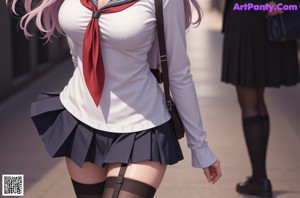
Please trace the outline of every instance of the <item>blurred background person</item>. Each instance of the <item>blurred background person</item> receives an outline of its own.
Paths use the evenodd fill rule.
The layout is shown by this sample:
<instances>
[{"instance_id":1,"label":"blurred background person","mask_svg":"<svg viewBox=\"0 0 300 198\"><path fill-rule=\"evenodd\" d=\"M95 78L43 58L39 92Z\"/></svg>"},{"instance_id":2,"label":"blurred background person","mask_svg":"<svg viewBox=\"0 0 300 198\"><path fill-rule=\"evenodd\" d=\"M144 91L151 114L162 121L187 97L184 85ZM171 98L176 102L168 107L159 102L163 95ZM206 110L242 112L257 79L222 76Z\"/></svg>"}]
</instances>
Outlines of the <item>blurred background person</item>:
<instances>
[{"instance_id":1,"label":"blurred background person","mask_svg":"<svg viewBox=\"0 0 300 198\"><path fill-rule=\"evenodd\" d=\"M250 194L262 197L272 197L272 185L267 175L266 166L266 157L270 126L268 111L265 102L264 97L265 87L271 87L290 86L299 83L299 69L297 53L297 45L296 41L277 42L270 42L267 37L266 14L273 16L283 12L278 11L269 12L265 11L244 10L242 11L234 10L234 6L250 3L263 5L268 3L275 5L277 3L266 0L241 0L237 1L231 0L227 0L225 6L223 22L224 43L223 48L222 70L221 79L224 83L229 83L235 86L238 100L241 109L243 130L252 168L252 175L243 182L237 184L236 188L237 192L244 194ZM289 3L295 4L298 1L289 1Z\"/></svg>"}]
</instances>

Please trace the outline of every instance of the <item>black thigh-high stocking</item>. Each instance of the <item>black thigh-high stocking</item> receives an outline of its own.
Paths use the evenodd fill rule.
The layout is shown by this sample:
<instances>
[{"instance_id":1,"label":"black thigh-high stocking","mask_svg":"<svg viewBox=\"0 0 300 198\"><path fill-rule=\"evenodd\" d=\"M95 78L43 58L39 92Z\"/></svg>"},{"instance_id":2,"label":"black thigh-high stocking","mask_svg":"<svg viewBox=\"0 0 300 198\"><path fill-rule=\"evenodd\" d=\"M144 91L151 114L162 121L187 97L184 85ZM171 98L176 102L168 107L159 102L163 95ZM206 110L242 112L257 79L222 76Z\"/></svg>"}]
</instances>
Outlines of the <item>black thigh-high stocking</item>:
<instances>
[{"instance_id":1,"label":"black thigh-high stocking","mask_svg":"<svg viewBox=\"0 0 300 198\"><path fill-rule=\"evenodd\" d=\"M84 184L77 182L73 180L72 181L73 187L77 198L102 198L104 188L105 184L105 182L98 183L94 184Z\"/></svg>"},{"instance_id":2,"label":"black thigh-high stocking","mask_svg":"<svg viewBox=\"0 0 300 198\"><path fill-rule=\"evenodd\" d=\"M249 154L253 172L252 179L254 181L262 181L266 179L267 179L266 168L266 162L267 140L264 128L264 122L262 117L260 116L252 116L250 117L244 117L243 120L243 124L244 134Z\"/></svg>"},{"instance_id":3,"label":"black thigh-high stocking","mask_svg":"<svg viewBox=\"0 0 300 198\"><path fill-rule=\"evenodd\" d=\"M118 198L153 198L156 191L157 190L153 187L145 183L135 180L127 178L124 178L120 190ZM103 196L103 198L117 198L112 196L113 194L114 189L117 183L118 178L116 177L108 177L106 181Z\"/></svg>"}]
</instances>

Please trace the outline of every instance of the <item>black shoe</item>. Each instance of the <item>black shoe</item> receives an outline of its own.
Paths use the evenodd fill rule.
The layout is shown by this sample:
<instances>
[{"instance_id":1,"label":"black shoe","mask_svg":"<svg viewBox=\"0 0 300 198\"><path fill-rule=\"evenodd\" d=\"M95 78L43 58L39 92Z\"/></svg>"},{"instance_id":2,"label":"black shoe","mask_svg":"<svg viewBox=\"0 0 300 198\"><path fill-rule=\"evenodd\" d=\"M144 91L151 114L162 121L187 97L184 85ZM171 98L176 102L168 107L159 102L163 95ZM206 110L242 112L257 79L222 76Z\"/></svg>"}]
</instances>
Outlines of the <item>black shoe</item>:
<instances>
[{"instance_id":1,"label":"black shoe","mask_svg":"<svg viewBox=\"0 0 300 198\"><path fill-rule=\"evenodd\" d=\"M263 181L259 182L255 182L251 180L251 176L250 178L249 176L245 182L238 183L236 187L236 191L242 194L246 194L255 195L259 197L272 197L272 188L270 180L267 179Z\"/></svg>"}]
</instances>

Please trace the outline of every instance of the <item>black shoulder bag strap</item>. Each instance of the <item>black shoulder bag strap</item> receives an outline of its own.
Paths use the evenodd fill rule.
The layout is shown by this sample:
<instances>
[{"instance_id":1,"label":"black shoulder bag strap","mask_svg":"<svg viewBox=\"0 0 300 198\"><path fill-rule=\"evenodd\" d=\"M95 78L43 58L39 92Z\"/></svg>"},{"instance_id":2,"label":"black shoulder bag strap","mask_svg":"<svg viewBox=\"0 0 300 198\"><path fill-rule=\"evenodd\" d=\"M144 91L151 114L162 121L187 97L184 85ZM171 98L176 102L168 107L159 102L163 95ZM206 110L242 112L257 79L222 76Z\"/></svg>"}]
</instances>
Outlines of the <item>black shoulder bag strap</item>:
<instances>
[{"instance_id":1,"label":"black shoulder bag strap","mask_svg":"<svg viewBox=\"0 0 300 198\"><path fill-rule=\"evenodd\" d=\"M184 132L185 130L179 114L170 94L169 83L169 79L168 66L166 49L165 38L164 28L163 9L162 0L155 0L155 8L156 12L157 28L158 35L160 54L160 62L162 70L162 76L164 91L166 101L166 105L171 115L171 122L177 139L184 137Z\"/></svg>"},{"instance_id":2,"label":"black shoulder bag strap","mask_svg":"<svg viewBox=\"0 0 300 198\"><path fill-rule=\"evenodd\" d=\"M113 193L112 198L118 198L122 185L124 181L124 178L127 167L127 164L123 163L122 162L120 169L118 177L116 181L116 182Z\"/></svg>"},{"instance_id":3,"label":"black shoulder bag strap","mask_svg":"<svg viewBox=\"0 0 300 198\"><path fill-rule=\"evenodd\" d=\"M164 26L163 13L163 9L162 0L155 0L155 7L157 24L157 28L159 44L160 54L160 61L162 69L162 75L164 90L167 106L170 111L171 109L173 104L170 94L169 83L168 66L166 49L165 40Z\"/></svg>"}]
</instances>

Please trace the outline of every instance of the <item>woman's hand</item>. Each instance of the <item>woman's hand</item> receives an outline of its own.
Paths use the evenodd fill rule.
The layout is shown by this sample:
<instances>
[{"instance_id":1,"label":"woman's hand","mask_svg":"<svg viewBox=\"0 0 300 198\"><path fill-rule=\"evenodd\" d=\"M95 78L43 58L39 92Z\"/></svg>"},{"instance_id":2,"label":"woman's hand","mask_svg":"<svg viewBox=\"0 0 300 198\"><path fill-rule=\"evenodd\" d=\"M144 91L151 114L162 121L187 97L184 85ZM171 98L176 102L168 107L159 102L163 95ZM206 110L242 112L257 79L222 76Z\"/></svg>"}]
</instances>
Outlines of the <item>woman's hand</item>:
<instances>
[{"instance_id":1,"label":"woman's hand","mask_svg":"<svg viewBox=\"0 0 300 198\"><path fill-rule=\"evenodd\" d=\"M283 14L283 11L282 10L278 10L277 8L277 4L273 1L271 1L268 3L270 7L271 5L273 8L272 12L269 12L268 10L268 15L270 16L274 16L278 14Z\"/></svg>"},{"instance_id":2,"label":"woman's hand","mask_svg":"<svg viewBox=\"0 0 300 198\"><path fill-rule=\"evenodd\" d=\"M204 173L209 183L213 183L213 184L217 182L217 181L222 175L221 171L220 162L219 160L216 160L213 164L208 167L204 168L203 167Z\"/></svg>"}]
</instances>

